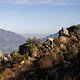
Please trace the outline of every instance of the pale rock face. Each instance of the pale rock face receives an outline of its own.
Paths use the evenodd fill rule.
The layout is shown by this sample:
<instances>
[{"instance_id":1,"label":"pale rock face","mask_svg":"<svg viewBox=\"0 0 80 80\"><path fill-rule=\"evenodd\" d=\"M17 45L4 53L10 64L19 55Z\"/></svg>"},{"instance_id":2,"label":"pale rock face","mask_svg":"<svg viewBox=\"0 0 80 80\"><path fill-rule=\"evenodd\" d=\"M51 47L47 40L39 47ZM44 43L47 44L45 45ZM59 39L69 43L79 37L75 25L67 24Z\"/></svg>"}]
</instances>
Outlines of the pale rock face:
<instances>
[{"instance_id":1,"label":"pale rock face","mask_svg":"<svg viewBox=\"0 0 80 80\"><path fill-rule=\"evenodd\" d=\"M26 60L22 60L20 63L19 67L21 67L21 65L22 65L29 64L27 65L33 64L30 62L35 60L30 60L32 59L28 60L30 59Z\"/></svg>"},{"instance_id":2,"label":"pale rock face","mask_svg":"<svg viewBox=\"0 0 80 80\"><path fill-rule=\"evenodd\" d=\"M60 39L61 42L65 44L69 43L68 42L68 40L65 36L61 36Z\"/></svg>"},{"instance_id":3,"label":"pale rock face","mask_svg":"<svg viewBox=\"0 0 80 80\"><path fill-rule=\"evenodd\" d=\"M21 65L25 63L25 61L23 59L20 63Z\"/></svg>"},{"instance_id":4,"label":"pale rock face","mask_svg":"<svg viewBox=\"0 0 80 80\"><path fill-rule=\"evenodd\" d=\"M61 33L60 31L61 36L69 36L69 33L67 29L66 28L62 28Z\"/></svg>"},{"instance_id":5,"label":"pale rock face","mask_svg":"<svg viewBox=\"0 0 80 80\"><path fill-rule=\"evenodd\" d=\"M63 31L63 32L65 35L69 35L68 30L64 28Z\"/></svg>"},{"instance_id":6,"label":"pale rock face","mask_svg":"<svg viewBox=\"0 0 80 80\"><path fill-rule=\"evenodd\" d=\"M6 57L4 57L4 61L7 62L8 60L8 58Z\"/></svg>"}]
</instances>

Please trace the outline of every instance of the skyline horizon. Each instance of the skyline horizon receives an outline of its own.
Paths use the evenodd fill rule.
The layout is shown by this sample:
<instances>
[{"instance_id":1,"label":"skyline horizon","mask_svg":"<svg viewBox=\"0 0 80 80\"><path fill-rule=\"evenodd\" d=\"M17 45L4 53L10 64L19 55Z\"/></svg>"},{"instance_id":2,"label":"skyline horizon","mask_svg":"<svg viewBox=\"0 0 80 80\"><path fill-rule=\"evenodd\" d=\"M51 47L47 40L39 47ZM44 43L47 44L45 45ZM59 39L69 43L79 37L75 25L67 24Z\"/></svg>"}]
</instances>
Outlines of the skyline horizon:
<instances>
[{"instance_id":1,"label":"skyline horizon","mask_svg":"<svg viewBox=\"0 0 80 80\"><path fill-rule=\"evenodd\" d=\"M72 25L80 24L80 1L78 0L0 0L0 28L12 31L12 32L23 33L55 33L63 27L66 28Z\"/></svg>"},{"instance_id":2,"label":"skyline horizon","mask_svg":"<svg viewBox=\"0 0 80 80\"><path fill-rule=\"evenodd\" d=\"M22 33L18 32L8 29L0 28L0 30L4 30L12 32L19 34L24 34L22 35L30 34L28 35L32 34L31 35L35 34L33 35L41 34L45 35L43 34L55 34L60 30L63 28L69 28L71 26L76 25L80 25L80 24L74 24L69 26L63 27L62 27L58 30L55 32L50 32L42 33L44 32L38 33L33 33L35 32L31 33L33 32L28 32L24 33L26 32L20 32Z\"/></svg>"}]
</instances>

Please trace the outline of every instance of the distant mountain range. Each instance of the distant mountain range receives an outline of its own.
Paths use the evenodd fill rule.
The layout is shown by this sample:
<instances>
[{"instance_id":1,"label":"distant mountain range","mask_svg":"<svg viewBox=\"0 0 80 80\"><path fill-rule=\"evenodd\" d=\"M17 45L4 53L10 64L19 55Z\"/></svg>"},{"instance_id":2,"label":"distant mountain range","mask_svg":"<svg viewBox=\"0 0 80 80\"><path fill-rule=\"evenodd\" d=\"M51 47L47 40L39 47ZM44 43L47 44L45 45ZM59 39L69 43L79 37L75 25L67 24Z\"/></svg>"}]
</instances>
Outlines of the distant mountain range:
<instances>
[{"instance_id":1,"label":"distant mountain range","mask_svg":"<svg viewBox=\"0 0 80 80\"><path fill-rule=\"evenodd\" d=\"M51 34L41 39L44 41L46 41L49 37L53 38L57 38L59 36L59 32L55 33L57 34Z\"/></svg>"},{"instance_id":2,"label":"distant mountain range","mask_svg":"<svg viewBox=\"0 0 80 80\"><path fill-rule=\"evenodd\" d=\"M26 39L22 36L13 32L4 30L2 29L0 29L0 51L7 52L11 52L15 50L18 50L19 46L20 45L26 42Z\"/></svg>"},{"instance_id":3,"label":"distant mountain range","mask_svg":"<svg viewBox=\"0 0 80 80\"><path fill-rule=\"evenodd\" d=\"M33 33L29 34L31 33L27 33L25 34L21 34L22 36L26 38L26 39L35 37L40 39L45 37L46 36L50 34L46 33L48 34L41 34L43 33L39 34L41 33L35 33L31 34Z\"/></svg>"}]
</instances>

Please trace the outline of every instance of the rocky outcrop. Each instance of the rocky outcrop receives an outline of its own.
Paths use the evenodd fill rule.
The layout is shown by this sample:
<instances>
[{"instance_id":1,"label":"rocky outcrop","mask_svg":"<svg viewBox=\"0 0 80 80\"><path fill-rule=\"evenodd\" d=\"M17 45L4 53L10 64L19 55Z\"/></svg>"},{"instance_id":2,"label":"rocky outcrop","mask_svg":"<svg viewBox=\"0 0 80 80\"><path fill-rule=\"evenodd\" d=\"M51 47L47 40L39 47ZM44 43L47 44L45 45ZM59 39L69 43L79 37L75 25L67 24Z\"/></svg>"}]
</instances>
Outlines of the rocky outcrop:
<instances>
[{"instance_id":1,"label":"rocky outcrop","mask_svg":"<svg viewBox=\"0 0 80 80\"><path fill-rule=\"evenodd\" d=\"M59 36L69 36L69 33L67 29L66 28L62 28L59 32Z\"/></svg>"}]
</instances>

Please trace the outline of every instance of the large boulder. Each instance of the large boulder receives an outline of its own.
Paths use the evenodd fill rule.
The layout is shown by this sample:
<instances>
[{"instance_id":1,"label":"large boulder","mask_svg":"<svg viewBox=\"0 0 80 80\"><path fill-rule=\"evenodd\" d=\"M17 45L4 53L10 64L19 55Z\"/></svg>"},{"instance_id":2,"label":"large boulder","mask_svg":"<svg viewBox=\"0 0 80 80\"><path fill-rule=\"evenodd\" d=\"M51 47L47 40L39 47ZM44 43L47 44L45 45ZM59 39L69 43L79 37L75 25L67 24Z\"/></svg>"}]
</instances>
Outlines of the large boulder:
<instances>
[{"instance_id":1,"label":"large boulder","mask_svg":"<svg viewBox=\"0 0 80 80\"><path fill-rule=\"evenodd\" d=\"M59 36L69 36L69 33L67 29L65 28L61 28L63 29L59 31Z\"/></svg>"}]
</instances>

